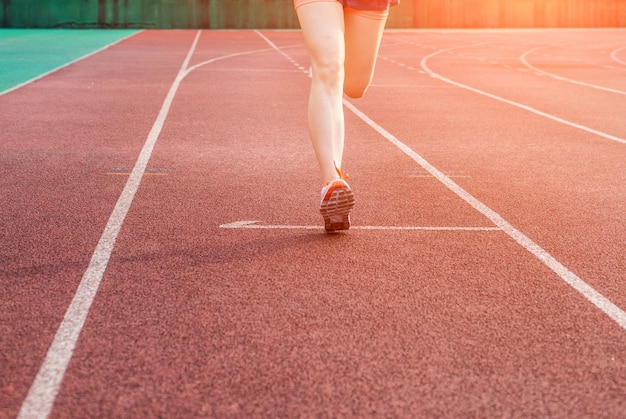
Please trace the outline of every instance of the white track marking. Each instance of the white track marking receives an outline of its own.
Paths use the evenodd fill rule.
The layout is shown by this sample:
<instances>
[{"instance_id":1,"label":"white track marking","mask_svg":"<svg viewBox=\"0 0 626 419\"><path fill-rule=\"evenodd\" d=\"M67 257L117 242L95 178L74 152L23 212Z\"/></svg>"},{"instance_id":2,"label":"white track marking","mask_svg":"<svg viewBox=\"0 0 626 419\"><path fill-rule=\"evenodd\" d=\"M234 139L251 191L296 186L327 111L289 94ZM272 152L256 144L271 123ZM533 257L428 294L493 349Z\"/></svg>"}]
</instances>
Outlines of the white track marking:
<instances>
[{"instance_id":1,"label":"white track marking","mask_svg":"<svg viewBox=\"0 0 626 419\"><path fill-rule=\"evenodd\" d=\"M623 65L626 65L626 62L619 59L617 56L618 53L626 49L626 47L621 47L623 48L619 48L611 52L610 55L611 59L616 62Z\"/></svg>"},{"instance_id":2,"label":"white track marking","mask_svg":"<svg viewBox=\"0 0 626 419\"><path fill-rule=\"evenodd\" d=\"M64 375L72 356L77 341L106 269L117 238L123 223L144 175L150 158L180 84L190 72L204 65L229 58L271 50L270 48L240 52L214 58L188 68L202 31L198 31L185 60L165 99L158 116L146 140L134 167L111 215L93 254L89 265L83 276L72 301L68 308L38 373L22 405L18 418L45 418L50 414Z\"/></svg>"},{"instance_id":3,"label":"white track marking","mask_svg":"<svg viewBox=\"0 0 626 419\"><path fill-rule=\"evenodd\" d=\"M520 61L527 67L539 73L547 75L559 80L575 84L592 88L622 95L626 95L626 91L619 90L605 87L572 79L556 74L546 71L534 66L527 61L527 56L541 48L537 47L527 51L520 56Z\"/></svg>"},{"instance_id":4,"label":"white track marking","mask_svg":"<svg viewBox=\"0 0 626 419\"><path fill-rule=\"evenodd\" d=\"M624 330L626 330L626 313L620 308L568 269L549 253L509 223L500 215L462 188L451 179L398 139L366 115L344 97L343 102L345 107L376 131L387 140L398 148L449 189L475 209L486 217L525 249L533 255L565 282L613 320ZM431 71L426 65L427 59L442 52L456 49L456 47L436 52L425 57L422 61L422 67L431 75L444 81L489 97L517 106L570 125L571 123L525 106L447 79ZM283 55L287 55L273 44L269 43ZM581 125L582 129L589 130ZM617 139L621 142L626 142L621 139Z\"/></svg>"},{"instance_id":5,"label":"white track marking","mask_svg":"<svg viewBox=\"0 0 626 419\"><path fill-rule=\"evenodd\" d=\"M308 75L310 70L304 66L300 64L289 55L283 51L284 50L278 47L268 38L259 31L255 30L254 32L265 41L276 51L280 54L293 65L299 70Z\"/></svg>"},{"instance_id":6,"label":"white track marking","mask_svg":"<svg viewBox=\"0 0 626 419\"><path fill-rule=\"evenodd\" d=\"M426 56L421 61L421 65L424 70L434 78L438 79L444 82L473 92L525 110L562 124L617 142L626 144L626 139L614 136L564 119L541 111L526 105L510 100L501 97L461 83L449 79L431 70L427 65L428 60L434 56L442 53L451 51L463 47L455 47L436 51Z\"/></svg>"},{"instance_id":7,"label":"white track marking","mask_svg":"<svg viewBox=\"0 0 626 419\"><path fill-rule=\"evenodd\" d=\"M375 122L344 98L344 105L362 120L402 151L447 187L479 212L485 216L520 245L536 257L561 278L617 323L622 329L626 330L626 313L568 269L546 251L528 237L514 227L498 214L458 185L442 172L437 169L413 150Z\"/></svg>"},{"instance_id":8,"label":"white track marking","mask_svg":"<svg viewBox=\"0 0 626 419\"><path fill-rule=\"evenodd\" d=\"M15 90L32 83L62 69L96 54L105 50L115 45L124 40L136 35L143 31L137 31L117 40L98 49L53 69L35 77L10 88L4 91L0 92L0 96L1 96Z\"/></svg>"},{"instance_id":9,"label":"white track marking","mask_svg":"<svg viewBox=\"0 0 626 419\"><path fill-rule=\"evenodd\" d=\"M199 30L179 72L167 95L157 118L150 132L127 182L110 217L102 235L95 249L88 267L82 278L75 295L65 314L44 361L21 407L18 418L47 417L50 413L66 370L74 351L75 346L106 269L118 235L124 220L135 196L153 150L179 86L186 73L186 69L196 47L201 32Z\"/></svg>"},{"instance_id":10,"label":"white track marking","mask_svg":"<svg viewBox=\"0 0 626 419\"><path fill-rule=\"evenodd\" d=\"M263 49L258 49L245 51L231 54L211 59L198 63L186 70L185 76L197 69L205 65L213 63L213 62L226 59L240 56L253 54L271 51L275 48L261 48ZM267 71L265 70L257 70L260 71ZM227 71L232 71L231 69ZM271 71L276 71L275 69Z\"/></svg>"},{"instance_id":11,"label":"white track marking","mask_svg":"<svg viewBox=\"0 0 626 419\"><path fill-rule=\"evenodd\" d=\"M352 225L349 230L366 230L399 231L500 231L501 229L497 227L475 227L453 226L356 226ZM324 226L314 225L270 225L256 224L261 221L238 221L220 225L220 228L229 229L269 229L306 230L323 230Z\"/></svg>"}]
</instances>

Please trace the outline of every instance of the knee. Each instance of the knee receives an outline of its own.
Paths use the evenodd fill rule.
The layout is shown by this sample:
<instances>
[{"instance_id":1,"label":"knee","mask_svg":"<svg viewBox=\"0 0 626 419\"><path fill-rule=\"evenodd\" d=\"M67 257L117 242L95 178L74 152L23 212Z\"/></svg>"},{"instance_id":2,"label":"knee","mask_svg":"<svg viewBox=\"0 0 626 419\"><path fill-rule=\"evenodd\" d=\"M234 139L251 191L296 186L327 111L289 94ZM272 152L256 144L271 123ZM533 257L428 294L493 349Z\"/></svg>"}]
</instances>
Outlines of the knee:
<instances>
[{"instance_id":1,"label":"knee","mask_svg":"<svg viewBox=\"0 0 626 419\"><path fill-rule=\"evenodd\" d=\"M344 81L344 72L343 63L340 57L330 55L322 58L313 63L313 78L324 84L326 87L333 87L342 86Z\"/></svg>"},{"instance_id":2,"label":"knee","mask_svg":"<svg viewBox=\"0 0 626 419\"><path fill-rule=\"evenodd\" d=\"M355 99L360 98L364 95L368 88L370 84L370 80L346 80L344 83L344 87L343 89L345 94L350 97Z\"/></svg>"}]
</instances>

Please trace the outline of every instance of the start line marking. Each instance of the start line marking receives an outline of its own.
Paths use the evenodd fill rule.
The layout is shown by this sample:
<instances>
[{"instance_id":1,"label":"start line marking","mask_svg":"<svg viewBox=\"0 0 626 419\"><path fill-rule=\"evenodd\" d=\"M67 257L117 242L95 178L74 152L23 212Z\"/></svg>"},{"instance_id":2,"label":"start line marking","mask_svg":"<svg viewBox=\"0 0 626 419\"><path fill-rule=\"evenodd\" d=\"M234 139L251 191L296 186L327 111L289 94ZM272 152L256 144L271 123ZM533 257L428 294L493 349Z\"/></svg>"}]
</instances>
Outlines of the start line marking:
<instances>
[{"instance_id":1,"label":"start line marking","mask_svg":"<svg viewBox=\"0 0 626 419\"><path fill-rule=\"evenodd\" d=\"M474 227L452 226L351 226L349 230L376 230L399 231L501 231L500 227ZM252 220L249 221L244 220L220 225L220 228L231 229L292 229L321 230L325 228L323 226L303 225L258 225L260 221Z\"/></svg>"},{"instance_id":2,"label":"start line marking","mask_svg":"<svg viewBox=\"0 0 626 419\"><path fill-rule=\"evenodd\" d=\"M619 307L571 271L547 251L507 221L498 213L457 184L449 177L373 120L344 97L344 106L414 161L427 172L435 177L444 185L498 227L555 273L559 277L595 306L618 324L622 329L626 330L626 312ZM626 139L619 138L554 116L525 105L512 101L454 81L437 74L427 66L427 61L434 56L439 54L457 49L462 47L454 47L437 51L422 58L421 63L421 68L430 75L447 83L529 111L536 114L558 122L617 142L626 143ZM270 40L259 32L255 32L279 53L292 61L290 57Z\"/></svg>"}]
</instances>

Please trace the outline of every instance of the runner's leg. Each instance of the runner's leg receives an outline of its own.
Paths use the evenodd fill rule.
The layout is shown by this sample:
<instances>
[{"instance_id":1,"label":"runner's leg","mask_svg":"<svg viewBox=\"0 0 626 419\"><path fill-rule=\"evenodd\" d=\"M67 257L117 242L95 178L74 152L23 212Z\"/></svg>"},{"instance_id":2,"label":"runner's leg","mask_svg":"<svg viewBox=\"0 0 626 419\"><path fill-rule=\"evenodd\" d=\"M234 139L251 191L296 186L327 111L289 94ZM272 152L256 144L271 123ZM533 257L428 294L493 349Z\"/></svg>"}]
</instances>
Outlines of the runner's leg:
<instances>
[{"instance_id":1,"label":"runner's leg","mask_svg":"<svg viewBox=\"0 0 626 419\"><path fill-rule=\"evenodd\" d=\"M344 18L342 5L336 1L324 1L305 4L297 8L297 12L312 66L312 79L308 107L308 117L310 133L313 146L322 174L325 183L339 177L334 167L341 167L344 143L344 118L342 98L343 94L344 74L343 66L345 58L344 29Z\"/></svg>"},{"instance_id":2,"label":"runner's leg","mask_svg":"<svg viewBox=\"0 0 626 419\"><path fill-rule=\"evenodd\" d=\"M372 80L374 72L376 60L388 14L388 10L378 11L364 11L346 8L345 13L345 72L344 93L353 98L358 98L364 95Z\"/></svg>"}]
</instances>

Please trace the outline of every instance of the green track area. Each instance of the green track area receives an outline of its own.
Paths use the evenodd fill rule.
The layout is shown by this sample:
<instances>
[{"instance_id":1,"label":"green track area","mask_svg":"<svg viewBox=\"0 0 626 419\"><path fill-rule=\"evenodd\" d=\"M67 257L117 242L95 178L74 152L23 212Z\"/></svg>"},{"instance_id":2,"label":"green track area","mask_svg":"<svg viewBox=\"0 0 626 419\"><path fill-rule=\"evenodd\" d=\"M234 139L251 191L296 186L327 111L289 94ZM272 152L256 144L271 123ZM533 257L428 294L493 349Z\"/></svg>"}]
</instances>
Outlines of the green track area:
<instances>
[{"instance_id":1,"label":"green track area","mask_svg":"<svg viewBox=\"0 0 626 419\"><path fill-rule=\"evenodd\" d=\"M133 34L137 32L136 30L74 30L40 29L0 29L0 95L16 88L29 81L42 76Z\"/></svg>"}]
</instances>

